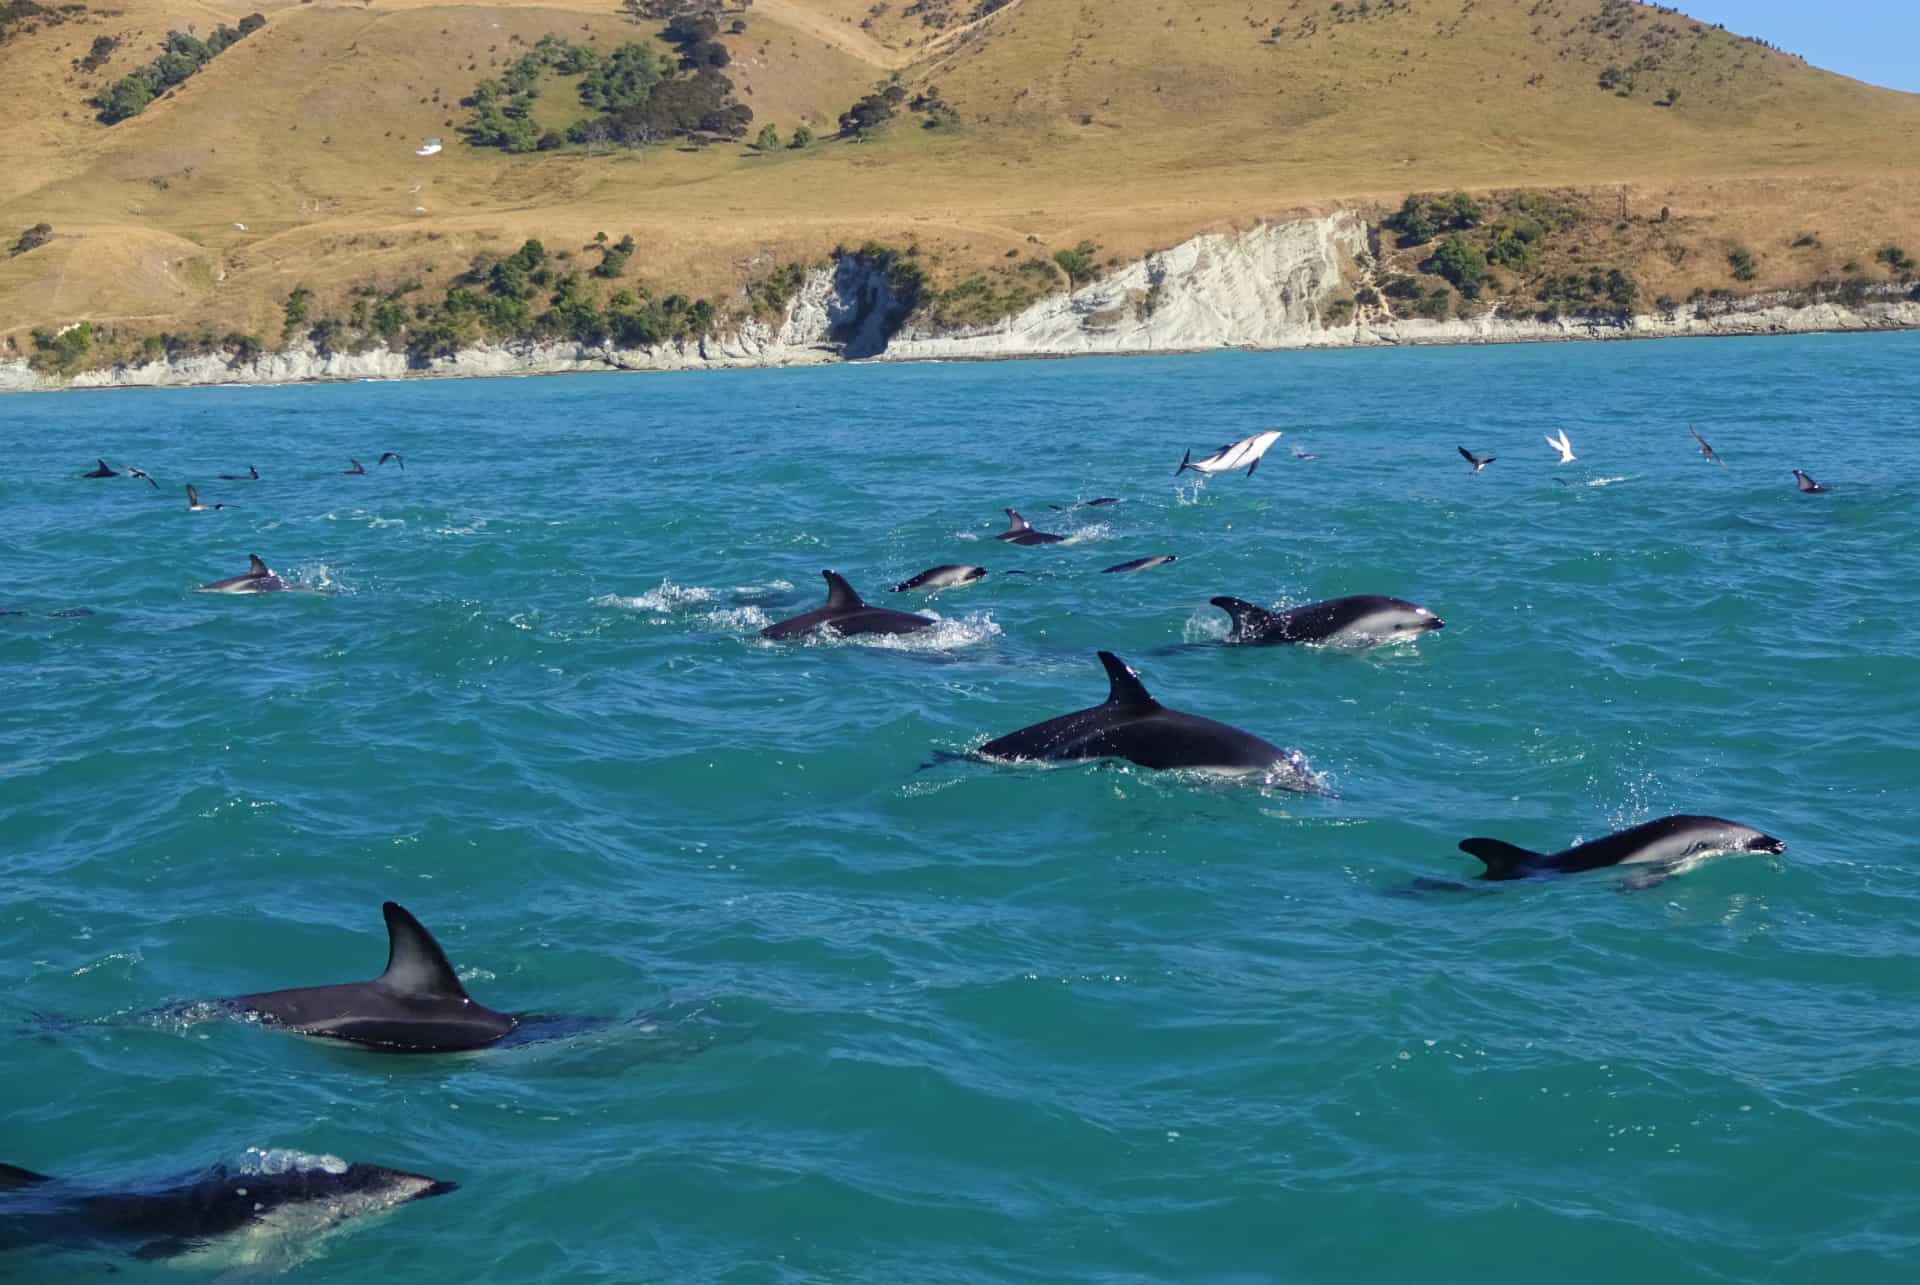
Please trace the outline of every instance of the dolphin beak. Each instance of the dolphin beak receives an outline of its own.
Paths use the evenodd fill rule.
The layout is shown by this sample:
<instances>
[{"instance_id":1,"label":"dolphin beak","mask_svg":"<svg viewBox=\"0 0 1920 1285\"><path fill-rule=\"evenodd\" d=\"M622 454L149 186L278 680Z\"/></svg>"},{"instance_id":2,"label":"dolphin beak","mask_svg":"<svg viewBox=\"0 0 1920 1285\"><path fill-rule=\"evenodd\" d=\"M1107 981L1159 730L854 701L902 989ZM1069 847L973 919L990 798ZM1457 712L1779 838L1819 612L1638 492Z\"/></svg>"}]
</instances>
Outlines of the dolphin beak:
<instances>
[{"instance_id":1,"label":"dolphin beak","mask_svg":"<svg viewBox=\"0 0 1920 1285\"><path fill-rule=\"evenodd\" d=\"M418 1194L414 1199L423 1199L443 1195L458 1190L459 1183L448 1180L435 1180L432 1185Z\"/></svg>"},{"instance_id":2,"label":"dolphin beak","mask_svg":"<svg viewBox=\"0 0 1920 1285\"><path fill-rule=\"evenodd\" d=\"M1782 841L1771 836L1763 836L1756 847L1757 851L1768 854L1776 855L1784 853L1787 849L1787 845Z\"/></svg>"},{"instance_id":3,"label":"dolphin beak","mask_svg":"<svg viewBox=\"0 0 1920 1285\"><path fill-rule=\"evenodd\" d=\"M1424 627L1426 630L1433 631L1445 628L1445 621L1437 616L1433 616L1425 622Z\"/></svg>"}]
</instances>

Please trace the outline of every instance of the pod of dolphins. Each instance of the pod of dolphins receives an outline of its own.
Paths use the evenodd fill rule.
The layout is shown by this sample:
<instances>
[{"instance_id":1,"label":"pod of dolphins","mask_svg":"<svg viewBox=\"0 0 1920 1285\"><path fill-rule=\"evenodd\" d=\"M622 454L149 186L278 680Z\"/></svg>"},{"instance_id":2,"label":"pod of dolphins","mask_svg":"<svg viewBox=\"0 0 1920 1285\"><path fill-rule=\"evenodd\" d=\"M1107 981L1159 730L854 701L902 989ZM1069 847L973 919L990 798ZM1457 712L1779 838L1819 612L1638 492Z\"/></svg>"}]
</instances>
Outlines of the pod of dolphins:
<instances>
[{"instance_id":1,"label":"pod of dolphins","mask_svg":"<svg viewBox=\"0 0 1920 1285\"><path fill-rule=\"evenodd\" d=\"M457 1184L400 1170L291 1153L259 1153L237 1169L226 1165L128 1187L103 1189L0 1163L0 1253L19 1246L118 1247L145 1259L184 1258L245 1238L281 1215L309 1230L454 1190ZM211 1002L216 1011L284 1032L391 1054L441 1054L481 1049L531 1037L542 1027L592 1025L601 1019L562 1019L496 1011L471 998L433 935L407 910L391 900L382 906L390 946L386 968L372 980L253 992ZM1316 788L1304 755L1210 718L1165 707L1117 654L1099 651L1109 688L1105 701L989 739L965 758L994 762L1124 760L1148 769L1258 775L1267 784L1304 791ZM1627 888L1649 887L1716 854L1785 852L1785 843L1752 827L1708 815L1672 815L1548 853L1489 838L1467 838L1458 846L1485 866L1478 879L1497 883L1625 867ZM1230 618L1226 644L1363 647L1411 640L1445 625L1431 610L1399 598L1365 593L1276 611L1227 595L1209 600ZM868 604L842 575L826 569L823 605L760 631L770 641L794 640L824 631L846 636L907 634L935 625L931 617ZM1249 476L1282 433L1265 430L1195 460L1189 450L1176 471L1216 475L1244 468ZM249 595L294 589L254 554L245 573L199 585L196 592ZM972 584L989 573L979 566L942 563L892 587L894 592L937 592ZM1000 541L1028 547L1062 544L1068 537L1037 529L1010 508ZM1103 573L1142 572L1177 560L1167 553L1107 566ZM101 461L84 478L134 477L160 487L146 472ZM1565 464L1577 458L1564 431L1546 439ZM186 485L190 513L234 507L201 502L195 485ZM1692 428L1703 459L1725 468L1725 460ZM1475 475L1497 460L1460 448ZM1797 468L1795 484L1803 494L1827 490ZM251 464L245 474L219 474L221 481L259 481ZM1062 509L1119 503L1107 495ZM405 463L390 450L380 455L378 465ZM368 473L355 459L348 476Z\"/></svg>"}]
</instances>

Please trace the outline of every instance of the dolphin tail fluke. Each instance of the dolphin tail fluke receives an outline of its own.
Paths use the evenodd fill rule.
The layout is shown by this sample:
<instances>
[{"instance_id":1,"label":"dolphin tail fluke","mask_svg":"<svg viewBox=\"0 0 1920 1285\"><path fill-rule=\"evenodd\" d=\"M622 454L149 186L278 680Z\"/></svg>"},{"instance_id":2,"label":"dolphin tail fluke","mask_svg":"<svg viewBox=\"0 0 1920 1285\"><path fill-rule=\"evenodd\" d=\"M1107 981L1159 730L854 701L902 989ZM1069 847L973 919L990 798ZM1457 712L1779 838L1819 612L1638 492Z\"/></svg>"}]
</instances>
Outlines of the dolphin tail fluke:
<instances>
[{"instance_id":1,"label":"dolphin tail fluke","mask_svg":"<svg viewBox=\"0 0 1920 1285\"><path fill-rule=\"evenodd\" d=\"M12 1165L0 1164L0 1192L11 1192L53 1181L51 1177Z\"/></svg>"},{"instance_id":2,"label":"dolphin tail fluke","mask_svg":"<svg viewBox=\"0 0 1920 1285\"><path fill-rule=\"evenodd\" d=\"M825 607L832 609L855 609L865 605L863 600L844 578L832 570L823 570L822 574L828 586L828 591Z\"/></svg>"},{"instance_id":3,"label":"dolphin tail fluke","mask_svg":"<svg viewBox=\"0 0 1920 1285\"><path fill-rule=\"evenodd\" d=\"M1098 655L1110 679L1110 692L1107 704L1136 708L1149 708L1157 705L1138 677L1123 660L1113 653L1101 650Z\"/></svg>"},{"instance_id":4,"label":"dolphin tail fluke","mask_svg":"<svg viewBox=\"0 0 1920 1285\"><path fill-rule=\"evenodd\" d=\"M196 489L192 483L186 484L186 491L190 506L197 507L200 503Z\"/></svg>"},{"instance_id":5,"label":"dolphin tail fluke","mask_svg":"<svg viewBox=\"0 0 1920 1285\"><path fill-rule=\"evenodd\" d=\"M1210 599L1211 604L1227 612L1232 622L1232 636L1253 636L1262 632L1273 618L1271 613L1247 601L1228 596L1222 596Z\"/></svg>"},{"instance_id":6,"label":"dolphin tail fluke","mask_svg":"<svg viewBox=\"0 0 1920 1285\"><path fill-rule=\"evenodd\" d=\"M1539 853L1497 840L1488 838L1470 838L1460 842L1458 846L1463 851L1481 860L1487 867L1483 877L1490 880L1514 879L1520 876L1525 867L1540 857Z\"/></svg>"},{"instance_id":7,"label":"dolphin tail fluke","mask_svg":"<svg viewBox=\"0 0 1920 1285\"><path fill-rule=\"evenodd\" d=\"M467 999L467 994L439 944L412 914L396 903L388 901L382 907L390 939L390 958L379 981L404 994Z\"/></svg>"},{"instance_id":8,"label":"dolphin tail fluke","mask_svg":"<svg viewBox=\"0 0 1920 1285\"><path fill-rule=\"evenodd\" d=\"M1183 459L1174 476L1178 476L1182 473L1190 468L1191 452L1190 447L1184 454Z\"/></svg>"}]
</instances>

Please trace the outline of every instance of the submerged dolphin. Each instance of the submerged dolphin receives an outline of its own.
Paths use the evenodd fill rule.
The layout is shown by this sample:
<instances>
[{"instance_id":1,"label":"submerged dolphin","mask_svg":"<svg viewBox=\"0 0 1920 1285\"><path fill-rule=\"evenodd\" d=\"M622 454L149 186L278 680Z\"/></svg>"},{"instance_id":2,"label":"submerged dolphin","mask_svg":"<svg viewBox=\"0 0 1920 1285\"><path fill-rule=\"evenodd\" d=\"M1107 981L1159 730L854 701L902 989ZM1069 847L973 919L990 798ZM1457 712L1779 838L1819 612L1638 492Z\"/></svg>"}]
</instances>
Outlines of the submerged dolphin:
<instances>
[{"instance_id":1,"label":"submerged dolphin","mask_svg":"<svg viewBox=\"0 0 1920 1285\"><path fill-rule=\"evenodd\" d=\"M217 480L260 480L255 466L249 465L247 474L241 475L217 475Z\"/></svg>"},{"instance_id":2,"label":"submerged dolphin","mask_svg":"<svg viewBox=\"0 0 1920 1285\"><path fill-rule=\"evenodd\" d=\"M1009 520L1009 527L994 537L999 540L1023 546L1030 546L1062 542L1067 538L1062 535L1035 530L1016 510L1006 509Z\"/></svg>"},{"instance_id":3,"label":"submerged dolphin","mask_svg":"<svg viewBox=\"0 0 1920 1285\"><path fill-rule=\"evenodd\" d=\"M1459 842L1460 849L1480 859L1487 866L1480 878L1491 881L1513 880L1543 875L1577 873L1601 868L1625 865L1652 867L1647 873L1632 881L1632 886L1648 887L1711 856L1728 853L1783 853L1786 843L1750 827L1718 817L1674 814L1553 853L1536 852L1490 838L1470 838Z\"/></svg>"},{"instance_id":4,"label":"submerged dolphin","mask_svg":"<svg viewBox=\"0 0 1920 1285\"><path fill-rule=\"evenodd\" d=\"M81 474L81 478L105 478L122 476L119 472L110 467L104 459L98 459L98 467L94 470Z\"/></svg>"},{"instance_id":5,"label":"submerged dolphin","mask_svg":"<svg viewBox=\"0 0 1920 1285\"><path fill-rule=\"evenodd\" d=\"M1243 600L1225 596L1212 598L1210 602L1226 611L1234 623L1226 641L1235 644L1329 643L1348 646L1365 646L1415 637L1421 632L1444 629L1444 621L1428 609L1401 599L1378 595L1354 595L1314 603L1273 613Z\"/></svg>"},{"instance_id":6,"label":"submerged dolphin","mask_svg":"<svg viewBox=\"0 0 1920 1285\"><path fill-rule=\"evenodd\" d=\"M249 571L241 575L226 578L196 587L196 592L227 594L247 594L286 591L290 587L255 554L249 554Z\"/></svg>"},{"instance_id":7,"label":"submerged dolphin","mask_svg":"<svg viewBox=\"0 0 1920 1285\"><path fill-rule=\"evenodd\" d=\"M238 1011L299 1034L345 1041L380 1051L403 1053L449 1052L481 1048L498 1042L515 1031L520 1019L488 1009L469 997L436 940L407 910L390 900L382 908L391 942L386 970L373 981L291 989L243 995L224 1002Z\"/></svg>"},{"instance_id":8,"label":"submerged dolphin","mask_svg":"<svg viewBox=\"0 0 1920 1285\"><path fill-rule=\"evenodd\" d=\"M1177 560L1177 555L1159 555L1139 558L1104 568L1102 574L1125 573L1143 570L1171 563Z\"/></svg>"},{"instance_id":9,"label":"submerged dolphin","mask_svg":"<svg viewBox=\"0 0 1920 1285\"><path fill-rule=\"evenodd\" d=\"M1282 435L1282 431L1275 430L1258 433L1221 447L1199 460L1193 460L1189 449L1176 471L1175 476L1191 469L1208 475L1226 472L1245 466L1249 477L1254 472L1263 456Z\"/></svg>"},{"instance_id":10,"label":"submerged dolphin","mask_svg":"<svg viewBox=\"0 0 1920 1285\"><path fill-rule=\"evenodd\" d=\"M1824 493L1826 488L1818 483L1802 470L1796 468L1792 470L1798 490L1804 493Z\"/></svg>"},{"instance_id":11,"label":"submerged dolphin","mask_svg":"<svg viewBox=\"0 0 1920 1285\"><path fill-rule=\"evenodd\" d=\"M1110 693L1105 703L1023 728L982 745L975 755L991 759L1067 761L1116 757L1156 770L1183 768L1231 773L1270 772L1277 768L1303 783L1294 788L1311 788L1303 756L1296 750L1285 750L1256 736L1211 719L1166 708L1156 701L1129 667L1112 652L1097 653L1110 679Z\"/></svg>"},{"instance_id":12,"label":"submerged dolphin","mask_svg":"<svg viewBox=\"0 0 1920 1285\"><path fill-rule=\"evenodd\" d=\"M100 1189L0 1163L0 1251L29 1246L124 1250L145 1261L201 1255L257 1263L269 1233L315 1236L349 1219L455 1190L458 1184L380 1166L280 1151L252 1151L240 1165L225 1165L133 1187Z\"/></svg>"},{"instance_id":13,"label":"submerged dolphin","mask_svg":"<svg viewBox=\"0 0 1920 1285\"><path fill-rule=\"evenodd\" d=\"M927 617L866 604L844 578L833 570L822 570L828 589L827 599L821 607L765 628L760 632L763 638L778 640L804 636L824 627L843 635L881 634L894 635L909 633L932 626L936 621Z\"/></svg>"},{"instance_id":14,"label":"submerged dolphin","mask_svg":"<svg viewBox=\"0 0 1920 1285\"><path fill-rule=\"evenodd\" d=\"M341 471L343 475L365 475L366 471L361 462L350 457L350 462L352 465L351 469Z\"/></svg>"},{"instance_id":15,"label":"submerged dolphin","mask_svg":"<svg viewBox=\"0 0 1920 1285\"><path fill-rule=\"evenodd\" d=\"M920 590L934 591L962 586L974 582L988 574L987 569L976 566L957 564L943 564L932 567L893 587L891 591L896 593Z\"/></svg>"}]
</instances>

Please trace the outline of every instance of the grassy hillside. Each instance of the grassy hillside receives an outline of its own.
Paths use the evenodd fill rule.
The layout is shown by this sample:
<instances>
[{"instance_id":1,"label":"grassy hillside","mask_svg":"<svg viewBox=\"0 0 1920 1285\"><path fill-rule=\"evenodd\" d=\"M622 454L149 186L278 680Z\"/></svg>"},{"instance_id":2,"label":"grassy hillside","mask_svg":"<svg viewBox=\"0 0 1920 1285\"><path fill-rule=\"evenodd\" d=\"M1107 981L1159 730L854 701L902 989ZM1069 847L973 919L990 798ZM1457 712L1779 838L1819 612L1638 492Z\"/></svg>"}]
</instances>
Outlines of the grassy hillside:
<instances>
[{"instance_id":1,"label":"grassy hillside","mask_svg":"<svg viewBox=\"0 0 1920 1285\"><path fill-rule=\"evenodd\" d=\"M1920 99L1850 81L1677 13L1617 0L1062 0L764 0L722 15L735 93L755 114L748 140L506 153L461 142L462 98L551 33L604 50L660 32L606 0L446 5L417 0L254 4L121 0L99 9L0 2L0 216L0 350L29 351L28 331L91 319L122 338L205 326L280 342L288 293L305 284L313 317L345 315L353 288L417 282L433 298L480 253L505 254L532 236L590 266L597 232L639 245L611 290L646 285L745 310L745 288L789 261L818 261L840 243L916 244L936 286L986 272L997 307L1045 284L1030 261L1091 241L1096 260L1133 256L1209 229L1355 203L1392 211L1408 192L1548 187L1577 193L1583 220L1554 238L1555 265L1605 261L1633 269L1648 297L1711 288L1755 289L1847 275L1891 275L1872 255L1886 244L1920 247ZM207 32L257 11L268 21L131 120L101 125L88 98L156 55L168 30ZM890 76L948 110L908 111L863 141L832 140L839 114ZM558 130L583 113L567 83L545 85L534 118ZM814 147L761 154L746 144L768 122L786 139L803 122L822 137ZM40 222L54 229L46 245L9 257L16 236ZM119 42L92 68L80 66L103 35ZM1730 277L1732 249L1749 253L1750 280ZM413 155L426 136L445 140L440 156Z\"/></svg>"}]
</instances>

